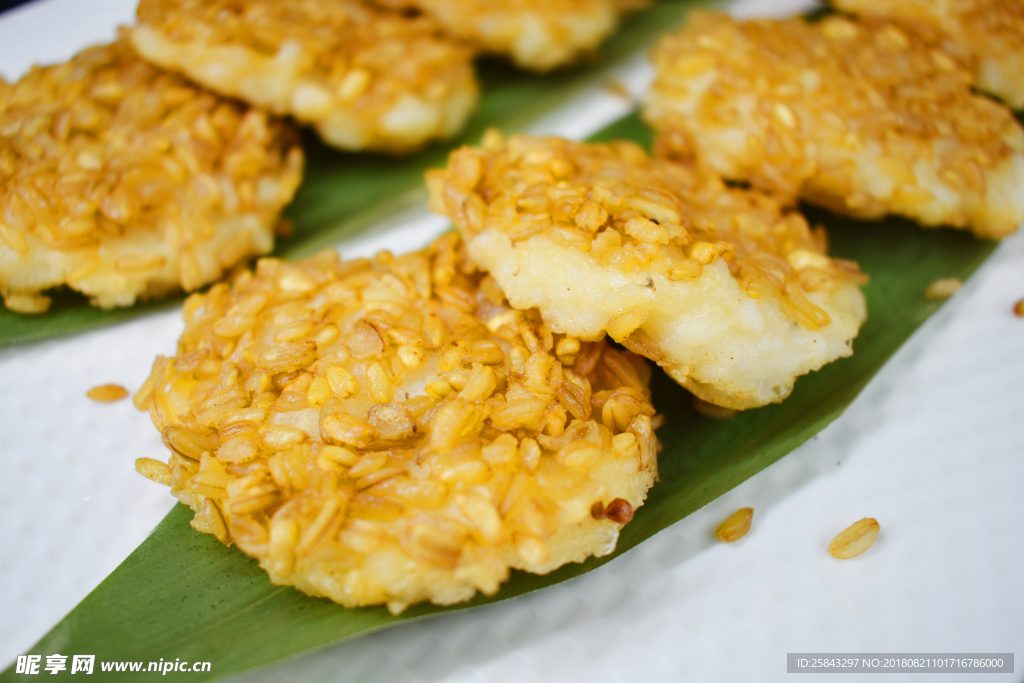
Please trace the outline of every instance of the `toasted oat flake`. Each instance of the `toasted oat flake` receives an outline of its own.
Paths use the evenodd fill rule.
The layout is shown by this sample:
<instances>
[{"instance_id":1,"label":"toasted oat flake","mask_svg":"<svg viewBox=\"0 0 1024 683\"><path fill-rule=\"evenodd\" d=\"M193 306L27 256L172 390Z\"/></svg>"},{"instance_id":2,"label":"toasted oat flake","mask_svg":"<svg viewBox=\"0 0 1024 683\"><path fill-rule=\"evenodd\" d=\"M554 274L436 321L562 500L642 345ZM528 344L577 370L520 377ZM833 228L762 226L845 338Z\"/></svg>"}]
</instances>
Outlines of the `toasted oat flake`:
<instances>
[{"instance_id":1,"label":"toasted oat flake","mask_svg":"<svg viewBox=\"0 0 1024 683\"><path fill-rule=\"evenodd\" d=\"M734 542L746 535L750 528L754 509L749 507L745 507L737 510L725 520L716 528L715 535L721 540L725 542Z\"/></svg>"},{"instance_id":2,"label":"toasted oat flake","mask_svg":"<svg viewBox=\"0 0 1024 683\"><path fill-rule=\"evenodd\" d=\"M432 209L451 218L467 240L468 259L491 274L516 309L538 308L552 329L578 340L598 341L606 335L663 366L672 377L704 401L736 410L784 400L797 377L852 352L849 345L865 316L864 300L857 284L867 281L854 263L827 258L824 231L811 229L803 217L762 192L731 188L703 170L652 159L635 143L582 144L555 138L517 136L506 140L491 132L480 149L464 148L452 153L447 169L428 172Z\"/></svg>"},{"instance_id":3,"label":"toasted oat flake","mask_svg":"<svg viewBox=\"0 0 1024 683\"><path fill-rule=\"evenodd\" d=\"M930 283L926 289L924 294L925 298L930 301L941 300L948 298L958 291L962 287L962 282L956 278L940 278Z\"/></svg>"},{"instance_id":4,"label":"toasted oat flake","mask_svg":"<svg viewBox=\"0 0 1024 683\"><path fill-rule=\"evenodd\" d=\"M169 486L171 482L171 469L167 464L157 460L149 458L138 458L135 462L135 468L139 473L157 483Z\"/></svg>"},{"instance_id":5,"label":"toasted oat flake","mask_svg":"<svg viewBox=\"0 0 1024 683\"><path fill-rule=\"evenodd\" d=\"M155 69L138 58L123 39L111 45L87 49L64 64L34 69L15 84L0 84L0 291L9 310L39 314L49 307L49 298L39 292L64 284L89 296L95 305L109 309L180 290L193 290L212 281L244 258L272 250L274 224L299 185L303 159L294 130L275 118L192 85L180 77Z\"/></svg>"},{"instance_id":6,"label":"toasted oat flake","mask_svg":"<svg viewBox=\"0 0 1024 683\"><path fill-rule=\"evenodd\" d=\"M210 89L313 125L328 144L344 149L407 152L433 139L449 137L459 131L476 105L478 94L470 48L446 36L436 21L379 8L362 0L142 0L137 11L139 24L130 31L132 43L143 57L162 67L179 71Z\"/></svg>"},{"instance_id":7,"label":"toasted oat flake","mask_svg":"<svg viewBox=\"0 0 1024 683\"><path fill-rule=\"evenodd\" d=\"M121 386L116 384L105 384L91 388L86 394L88 398L98 402L114 402L127 398L129 394L128 390Z\"/></svg>"},{"instance_id":8,"label":"toasted oat flake","mask_svg":"<svg viewBox=\"0 0 1024 683\"><path fill-rule=\"evenodd\" d=\"M1024 216L1024 130L1007 108L971 91L970 71L929 42L892 24L853 21L838 14L813 23L800 18L738 22L724 15L697 12L683 31L663 37L653 55L657 76L644 108L644 117L658 132L658 148L666 157L703 163L721 175L865 219L900 213L928 226L949 225L969 229L982 237L999 238L1014 233Z\"/></svg>"},{"instance_id":9,"label":"toasted oat flake","mask_svg":"<svg viewBox=\"0 0 1024 683\"><path fill-rule=\"evenodd\" d=\"M1014 314L1019 317L1024 317L1024 298L1020 299L1022 300L1017 301L1013 308Z\"/></svg>"},{"instance_id":10,"label":"toasted oat flake","mask_svg":"<svg viewBox=\"0 0 1024 683\"><path fill-rule=\"evenodd\" d=\"M256 267L185 301L185 327L174 358L159 357L134 403L148 412L171 452L166 471L148 462L136 465L150 479L167 478L173 494L197 512L193 526L257 558L273 580L350 606L386 603L394 613L419 600L448 604L495 592L513 568L544 574L563 564L613 551L619 530L642 503L656 476L656 449L648 387L651 373L644 359L603 342L567 344L532 311L512 310L492 280L468 267L459 255L459 237L450 233L423 251L397 257L385 251L374 258L342 262L332 250L297 264L264 258ZM591 508L608 501L606 513L597 518Z\"/></svg>"},{"instance_id":11,"label":"toasted oat flake","mask_svg":"<svg viewBox=\"0 0 1024 683\"><path fill-rule=\"evenodd\" d=\"M398 8L416 8L436 18L448 31L477 45L486 51L508 55L518 66L542 72L577 61L594 51L603 40L614 31L623 15L648 4L648 0L505 0L499 3L492 0L377 0L380 4Z\"/></svg>"},{"instance_id":12,"label":"toasted oat flake","mask_svg":"<svg viewBox=\"0 0 1024 683\"><path fill-rule=\"evenodd\" d=\"M829 554L838 559L848 559L859 555L866 551L875 541L880 530L878 522L873 518L863 518L838 534L831 542L828 547Z\"/></svg>"},{"instance_id":13,"label":"toasted oat flake","mask_svg":"<svg viewBox=\"0 0 1024 683\"><path fill-rule=\"evenodd\" d=\"M1015 109L1024 109L1024 70L1020 67L1024 59L1024 4L1017 0L889 0L882 2L871 0L829 0L830 4L844 11L871 18L889 20L921 36L971 67L977 87L1001 98Z\"/></svg>"}]
</instances>

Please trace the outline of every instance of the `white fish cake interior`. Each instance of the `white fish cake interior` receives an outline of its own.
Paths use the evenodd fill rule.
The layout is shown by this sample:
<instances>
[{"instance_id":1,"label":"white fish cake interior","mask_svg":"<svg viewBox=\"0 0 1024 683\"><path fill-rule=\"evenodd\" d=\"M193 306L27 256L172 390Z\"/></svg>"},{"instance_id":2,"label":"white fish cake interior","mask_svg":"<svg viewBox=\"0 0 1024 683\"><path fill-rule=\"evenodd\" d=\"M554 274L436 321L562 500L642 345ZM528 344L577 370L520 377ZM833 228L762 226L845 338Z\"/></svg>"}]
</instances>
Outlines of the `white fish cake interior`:
<instances>
[{"instance_id":1,"label":"white fish cake interior","mask_svg":"<svg viewBox=\"0 0 1024 683\"><path fill-rule=\"evenodd\" d=\"M133 45L143 57L165 68L179 71L209 88L313 125L328 144L348 150L410 151L434 139L457 134L477 104L478 94L470 49L443 34L438 24L426 17L408 17L356 0L243 0L143 0L138 7L138 26L130 30Z\"/></svg>"},{"instance_id":2,"label":"white fish cake interior","mask_svg":"<svg viewBox=\"0 0 1024 683\"><path fill-rule=\"evenodd\" d=\"M63 64L34 69L13 85L0 82L0 285L8 308L27 313L43 312L50 304L44 290L64 284L89 296L94 304L106 308L129 305L140 298L158 297L179 289L192 290L219 278L223 271L249 256L267 253L273 248L275 226L282 208L290 201L301 179L302 155L295 132L282 121L194 86L179 76L158 70L139 59L123 39L112 45L90 48Z\"/></svg>"},{"instance_id":3,"label":"white fish cake interior","mask_svg":"<svg viewBox=\"0 0 1024 683\"><path fill-rule=\"evenodd\" d=\"M149 413L172 453L168 464L142 458L136 468L151 478L171 486L173 494L197 511L193 526L257 558L272 580L350 606L386 603L395 613L420 600L446 605L496 591L512 567L537 573L613 551L621 527L642 503L658 469L646 361L632 353L550 332L536 312L510 310L492 279L464 274L457 255L458 236L450 233L427 250L396 258L385 251L373 260L342 262L332 250L296 265L264 258L256 268L187 301L184 310L186 326L174 358L159 357L134 402Z\"/></svg>"},{"instance_id":4,"label":"white fish cake interior","mask_svg":"<svg viewBox=\"0 0 1024 683\"><path fill-rule=\"evenodd\" d=\"M893 21L921 35L972 66L977 87L1000 98L1015 109L1024 109L1024 18L1024 4L1017 0L889 0L885 3L866 0L829 0L831 4L841 10L866 17Z\"/></svg>"},{"instance_id":5,"label":"white fish cake interior","mask_svg":"<svg viewBox=\"0 0 1024 683\"><path fill-rule=\"evenodd\" d=\"M513 0L497 3L492 0L379 0L381 4L397 7L413 7L432 15L454 34L478 45L486 51L508 55L520 67L542 72L572 63L595 50L617 27L622 15L647 4L646 0Z\"/></svg>"},{"instance_id":6,"label":"white fish cake interior","mask_svg":"<svg viewBox=\"0 0 1024 683\"><path fill-rule=\"evenodd\" d=\"M591 341L607 335L660 364L673 378L702 399L728 408L750 408L785 399L798 376L851 353L850 343L865 317L865 303L857 284L864 280L855 264L827 258L823 231L812 232L801 214L784 210L776 200L759 192L727 188L721 180L696 169L652 159L635 143L583 144L558 139L517 136L505 141L491 132L480 149L464 148L453 153L447 169L428 172L432 209L451 217L466 238L468 259L493 276L515 308L538 308L553 330Z\"/></svg>"},{"instance_id":7,"label":"white fish cake interior","mask_svg":"<svg viewBox=\"0 0 1024 683\"><path fill-rule=\"evenodd\" d=\"M946 224L970 229L980 236L998 238L1015 232L1024 215L1024 131L1007 108L970 90L971 73L947 54L892 24L861 24L837 15L812 24L803 19L735 21L724 15L697 13L683 31L663 38L653 54L657 76L644 108L644 117L659 133L659 150L673 158L696 158L727 178L743 180L862 218L878 218L888 213L901 214L929 226Z\"/></svg>"}]
</instances>

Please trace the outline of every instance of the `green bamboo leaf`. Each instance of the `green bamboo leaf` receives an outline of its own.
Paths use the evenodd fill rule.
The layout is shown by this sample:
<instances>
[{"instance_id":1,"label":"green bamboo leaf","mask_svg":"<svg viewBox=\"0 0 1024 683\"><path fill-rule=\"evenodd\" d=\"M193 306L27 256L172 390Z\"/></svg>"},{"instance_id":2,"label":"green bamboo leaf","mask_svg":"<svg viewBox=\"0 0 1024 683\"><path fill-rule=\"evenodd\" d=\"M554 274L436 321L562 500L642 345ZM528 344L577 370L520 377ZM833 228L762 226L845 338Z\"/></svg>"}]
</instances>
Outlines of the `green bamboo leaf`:
<instances>
[{"instance_id":1,"label":"green bamboo leaf","mask_svg":"<svg viewBox=\"0 0 1024 683\"><path fill-rule=\"evenodd\" d=\"M596 82L609 69L648 48L658 34L680 23L688 12L709 0L662 0L654 6L627 19L621 30L602 46L599 59L583 66L540 76L522 71L495 60L484 60L477 66L484 92L480 107L458 139L431 147L411 157L343 153L327 147L308 131L303 139L308 161L304 181L287 214L296 227L293 237L279 240L274 255L286 258L300 258L372 228L381 218L425 200L421 174L428 168L444 164L450 150L464 143L476 143L487 127L495 126L506 132L521 131L544 114L553 111ZM89 305L86 298L72 291L58 291L50 311L43 315L21 315L0 306L0 347L75 333L128 320L156 311L178 306L182 297L105 312Z\"/></svg>"},{"instance_id":2,"label":"green bamboo leaf","mask_svg":"<svg viewBox=\"0 0 1024 683\"><path fill-rule=\"evenodd\" d=\"M258 667L406 621L504 600L573 578L598 567L717 498L803 443L840 415L870 379L939 304L923 299L926 286L939 277L967 278L995 248L993 243L981 242L965 232L946 229L922 230L901 219L862 224L814 210L808 217L828 228L832 255L857 260L873 279L865 289L870 317L855 342L855 354L799 380L793 393L784 403L742 413L727 421L706 420L692 411L688 394L659 371L653 384L655 406L668 418L659 435L665 447L659 458L660 481L622 533L614 555L564 567L544 577L516 572L497 594L451 607L415 605L396 618L382 608L345 609L327 600L308 597L293 589L273 586L253 560L188 527L191 510L178 504L138 549L30 651L35 654L95 654L97 662L94 680L118 680L119 674L101 672L101 661L157 662L161 659L213 662L210 673L167 673L166 680L205 681ZM603 131L598 138L629 138L647 144L650 134L634 115ZM0 676L0 681L19 680L12 667Z\"/></svg>"}]
</instances>

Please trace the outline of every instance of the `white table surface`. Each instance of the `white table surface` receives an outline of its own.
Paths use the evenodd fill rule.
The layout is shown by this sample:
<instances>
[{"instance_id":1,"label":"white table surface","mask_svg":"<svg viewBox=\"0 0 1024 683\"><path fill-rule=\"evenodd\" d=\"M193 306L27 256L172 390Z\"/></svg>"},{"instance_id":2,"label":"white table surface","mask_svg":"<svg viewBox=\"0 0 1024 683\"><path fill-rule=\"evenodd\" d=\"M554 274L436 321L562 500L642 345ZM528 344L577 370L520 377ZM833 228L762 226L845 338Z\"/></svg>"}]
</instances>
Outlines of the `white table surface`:
<instances>
[{"instance_id":1,"label":"white table surface","mask_svg":"<svg viewBox=\"0 0 1024 683\"><path fill-rule=\"evenodd\" d=\"M1012 316L1012 305L1024 295L1024 238L1024 233L1005 241L985 266L899 351L843 416L810 442L716 501L616 560L578 579L504 603L397 627L239 678L250 681L774 681L786 679L786 652L1014 652L1017 674L980 676L982 681L1023 681L1024 673L1024 320ZM169 510L174 502L165 489L144 480L132 469L135 457L165 458L165 451L147 416L136 412L129 402L95 404L84 397L89 387L110 381L137 389L157 353L172 353L182 325L175 311L76 336L0 350L0 668L28 649L126 557ZM16 79L30 64L65 59L87 44L112 39L115 25L132 20L133 0L43 0L0 16L0 75ZM538 124L535 130L581 137L627 112L629 104L597 88ZM399 251L426 244L445 224L419 209L391 220L373 237L338 245L346 256L367 255L384 246ZM833 534L866 515L879 519L882 531L875 545L861 557L841 563L825 553ZM718 544L710 534L719 521L741 505L756 508L752 531L735 545ZM805 1L751 0L725 3L737 15L786 14L808 7ZM838 680L971 680L968 675L847 675ZM617 69L618 76L639 94L648 76L640 58ZM827 680L835 676L797 675L799 681Z\"/></svg>"}]
</instances>

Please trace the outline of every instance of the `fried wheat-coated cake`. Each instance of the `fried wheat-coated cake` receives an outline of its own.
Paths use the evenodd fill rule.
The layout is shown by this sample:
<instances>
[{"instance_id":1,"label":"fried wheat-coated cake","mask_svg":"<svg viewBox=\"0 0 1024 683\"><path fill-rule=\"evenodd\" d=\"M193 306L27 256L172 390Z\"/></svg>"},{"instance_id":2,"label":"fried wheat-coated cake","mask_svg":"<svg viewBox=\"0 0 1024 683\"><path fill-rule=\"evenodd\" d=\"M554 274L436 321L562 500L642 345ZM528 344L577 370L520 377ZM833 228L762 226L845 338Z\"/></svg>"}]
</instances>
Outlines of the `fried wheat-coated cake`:
<instances>
[{"instance_id":1,"label":"fried wheat-coated cake","mask_svg":"<svg viewBox=\"0 0 1024 683\"><path fill-rule=\"evenodd\" d=\"M518 136L505 140L492 131L480 149L462 148L451 155L447 169L428 172L432 209L450 217L465 237L468 260L491 274L516 309L538 308L552 330L590 341L608 336L661 365L673 378L703 400L739 410L784 400L797 377L852 352L850 345L865 317L865 301L857 285L865 279L855 264L827 257L824 230L811 231L805 219L762 192L730 188L716 177L696 168L653 159L632 141L590 145L553 138Z\"/></svg>"},{"instance_id":2,"label":"fried wheat-coated cake","mask_svg":"<svg viewBox=\"0 0 1024 683\"><path fill-rule=\"evenodd\" d=\"M698 13L683 31L662 38L653 55L657 76L644 108L644 118L659 132L659 151L670 158L696 159L728 179L741 180L864 219L899 213L927 226L948 225L969 229L979 236L998 239L1014 232L1024 216L1024 131L1006 107L970 90L971 73L945 52L893 24L856 22L835 14L813 24L804 19L736 21L722 14Z\"/></svg>"},{"instance_id":3,"label":"fried wheat-coated cake","mask_svg":"<svg viewBox=\"0 0 1024 683\"><path fill-rule=\"evenodd\" d=\"M262 259L255 269L189 298L184 307L185 327L174 358L159 357L134 403L149 413L172 453L168 463L142 458L135 465L144 475L170 486L173 494L197 511L192 526L258 559L273 581L350 606L386 603L394 613L419 600L446 605L495 592L513 568L544 574L565 563L612 552L618 536L656 478L656 443L648 387L651 372L642 358L603 342L587 343L551 331L535 312L510 309L493 280L460 265L458 236L452 232L423 251L397 257L385 252L371 260L341 261L333 250L299 263Z\"/></svg>"},{"instance_id":4,"label":"fried wheat-coated cake","mask_svg":"<svg viewBox=\"0 0 1024 683\"><path fill-rule=\"evenodd\" d=\"M892 21L920 35L971 66L977 87L1000 98L1016 110L1024 109L1024 4L1019 0L888 0L884 2L869 0L829 0L829 4L841 10L865 17Z\"/></svg>"},{"instance_id":5,"label":"fried wheat-coated cake","mask_svg":"<svg viewBox=\"0 0 1024 683\"><path fill-rule=\"evenodd\" d=\"M519 66L530 70L543 72L575 62L596 50L600 43L614 31L625 13L648 4L647 0L508 0L500 2L493 0L377 0L381 4L393 7L418 9L437 19L449 31L489 52L507 55Z\"/></svg>"},{"instance_id":6,"label":"fried wheat-coated cake","mask_svg":"<svg viewBox=\"0 0 1024 683\"><path fill-rule=\"evenodd\" d=\"M110 308L208 284L244 258L270 252L281 209L290 201L301 179L302 155L296 132L285 123L239 102L225 99L141 61L123 39L114 44L86 49L66 63L33 69L14 85L0 81L0 285L7 308L24 313L43 313L51 300L42 292L62 284L87 295L96 306Z\"/></svg>"},{"instance_id":7,"label":"fried wheat-coated cake","mask_svg":"<svg viewBox=\"0 0 1024 683\"><path fill-rule=\"evenodd\" d=\"M328 144L342 149L408 152L435 138L446 138L458 132L474 109L479 95L469 48L444 34L439 24L426 16L411 17L357 0L142 0L138 9L138 26L130 30L132 43L143 57L162 67L178 71L209 88L314 126Z\"/></svg>"}]
</instances>

